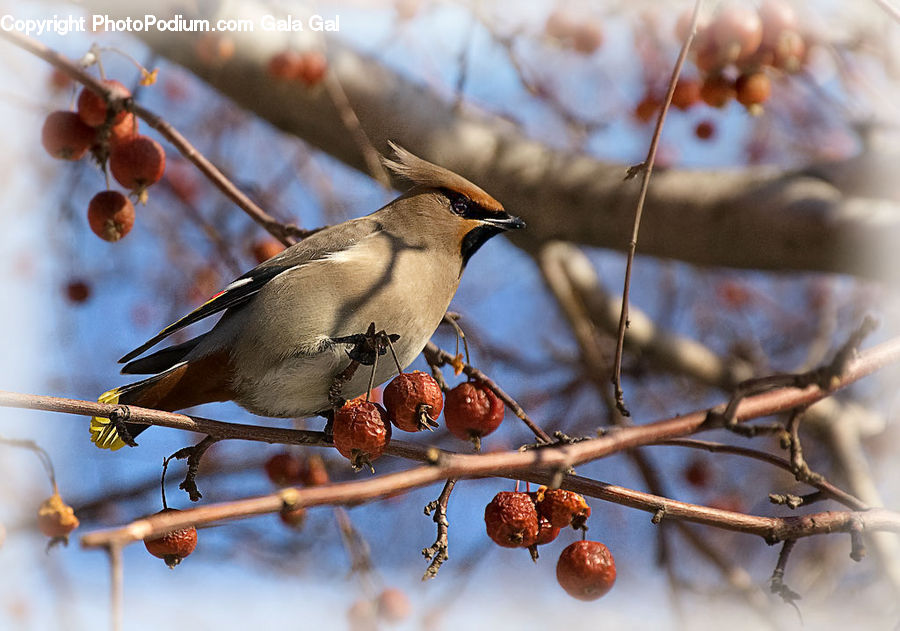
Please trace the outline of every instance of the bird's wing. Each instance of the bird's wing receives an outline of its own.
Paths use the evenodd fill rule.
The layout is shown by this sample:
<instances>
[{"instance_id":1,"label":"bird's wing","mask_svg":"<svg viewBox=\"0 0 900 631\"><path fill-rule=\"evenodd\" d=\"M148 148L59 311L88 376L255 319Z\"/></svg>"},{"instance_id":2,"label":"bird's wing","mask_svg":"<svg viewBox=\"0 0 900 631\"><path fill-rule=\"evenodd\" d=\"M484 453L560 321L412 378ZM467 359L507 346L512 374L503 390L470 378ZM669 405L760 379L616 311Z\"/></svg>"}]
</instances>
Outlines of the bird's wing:
<instances>
[{"instance_id":1,"label":"bird's wing","mask_svg":"<svg viewBox=\"0 0 900 631\"><path fill-rule=\"evenodd\" d=\"M319 232L292 246L239 277L201 306L165 328L156 335L118 360L119 364L128 362L137 357L173 333L200 320L225 310L239 306L247 302L270 281L280 275L299 268L311 261L317 260L349 248L362 238L377 231L381 228L377 221L370 220L371 216L357 219Z\"/></svg>"}]
</instances>

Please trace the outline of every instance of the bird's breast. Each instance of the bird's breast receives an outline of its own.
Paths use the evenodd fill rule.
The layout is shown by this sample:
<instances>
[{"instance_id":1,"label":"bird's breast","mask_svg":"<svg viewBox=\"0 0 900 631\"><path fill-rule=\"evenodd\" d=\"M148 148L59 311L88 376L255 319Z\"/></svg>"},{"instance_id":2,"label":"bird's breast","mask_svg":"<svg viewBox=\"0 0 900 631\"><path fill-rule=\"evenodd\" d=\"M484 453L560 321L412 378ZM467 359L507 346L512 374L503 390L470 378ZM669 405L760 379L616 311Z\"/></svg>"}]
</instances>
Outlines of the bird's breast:
<instances>
[{"instance_id":1,"label":"bird's breast","mask_svg":"<svg viewBox=\"0 0 900 631\"><path fill-rule=\"evenodd\" d=\"M242 331L232 349L238 402L257 414L283 417L308 416L329 407L328 393L335 376L349 364L348 345L332 343L334 339L364 333L372 322L377 330L400 336L393 346L403 369L414 360L439 324L458 286L459 260L421 244L408 242L396 235L380 231L365 238L352 247L307 264L270 282L242 311L237 325ZM342 394L347 399L365 392L373 368L361 365L351 380L345 384ZM379 385L398 372L391 353L379 357L374 382Z\"/></svg>"}]
</instances>

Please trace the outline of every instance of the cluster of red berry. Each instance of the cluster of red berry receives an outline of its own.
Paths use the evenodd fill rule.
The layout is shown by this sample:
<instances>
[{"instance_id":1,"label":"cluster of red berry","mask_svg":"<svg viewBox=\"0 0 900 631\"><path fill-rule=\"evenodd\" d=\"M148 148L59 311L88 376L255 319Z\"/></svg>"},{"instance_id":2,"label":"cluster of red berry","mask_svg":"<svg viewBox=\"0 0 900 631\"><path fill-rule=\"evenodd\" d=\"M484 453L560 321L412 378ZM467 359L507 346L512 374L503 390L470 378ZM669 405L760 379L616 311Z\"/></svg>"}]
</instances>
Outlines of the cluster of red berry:
<instances>
[{"instance_id":1,"label":"cluster of red berry","mask_svg":"<svg viewBox=\"0 0 900 631\"><path fill-rule=\"evenodd\" d=\"M484 515L487 534L498 545L511 548L528 548L534 560L538 559L537 546L549 544L556 539L561 529L570 526L575 529L586 530L586 521L592 511L580 494L561 489L552 489L542 486L535 492L499 492L486 507ZM557 564L557 577L560 584L571 596L583 600L593 600L601 597L610 590L615 580L616 574L614 559L606 546L599 542L582 540L569 545L562 553Z\"/></svg>"},{"instance_id":2,"label":"cluster of red berry","mask_svg":"<svg viewBox=\"0 0 900 631\"><path fill-rule=\"evenodd\" d=\"M328 66L326 58L321 52L314 50L301 52L293 50L284 50L271 57L267 65L267 71L270 76L277 79L288 81L298 81L309 87L316 85L321 82L327 71Z\"/></svg>"},{"instance_id":3,"label":"cluster of red berry","mask_svg":"<svg viewBox=\"0 0 900 631\"><path fill-rule=\"evenodd\" d=\"M383 394L384 406L359 398L349 401L335 412L333 424L333 440L338 451L350 461L355 469L369 464L382 454L391 439L392 425L403 431L415 432L437 427L436 418L443 412L448 431L458 438L471 441L480 449L480 439L496 430L503 420L504 408L502 401L485 385L477 382L464 382L447 392L445 403L441 388L435 379L426 373L415 371L398 375L385 389Z\"/></svg>"},{"instance_id":4,"label":"cluster of red berry","mask_svg":"<svg viewBox=\"0 0 900 631\"><path fill-rule=\"evenodd\" d=\"M680 110L687 110L702 101L711 107L722 108L734 98L753 114L760 114L762 106L770 97L772 88L769 72L798 72L806 61L807 41L800 31L796 14L791 5L784 0L763 0L758 9L744 3L731 3L723 5L709 20L699 20L695 39L691 51L694 64L699 72L699 78L684 77L678 80L671 104ZM663 101L660 94L648 92L635 108L635 117L643 123L651 120ZM688 12L681 15L676 24L676 36L682 41L687 37L692 15ZM705 139L712 136L708 126L698 130L698 137Z\"/></svg>"},{"instance_id":5,"label":"cluster of red berry","mask_svg":"<svg viewBox=\"0 0 900 631\"><path fill-rule=\"evenodd\" d=\"M109 100L87 88L83 88L77 100L77 112L63 110L52 112L45 120L42 130L42 143L47 152L55 158L73 161L81 160L89 151L101 165L107 164L116 181L135 195L138 200L145 202L147 188L161 179L165 168L165 153L161 146L149 137L138 134L138 119L124 105L131 96L130 91L117 80L104 80L103 85L112 93ZM117 191L107 189L92 197L88 207L88 222L93 232L106 241L117 241L132 229L135 217L134 207L129 198Z\"/></svg>"}]
</instances>

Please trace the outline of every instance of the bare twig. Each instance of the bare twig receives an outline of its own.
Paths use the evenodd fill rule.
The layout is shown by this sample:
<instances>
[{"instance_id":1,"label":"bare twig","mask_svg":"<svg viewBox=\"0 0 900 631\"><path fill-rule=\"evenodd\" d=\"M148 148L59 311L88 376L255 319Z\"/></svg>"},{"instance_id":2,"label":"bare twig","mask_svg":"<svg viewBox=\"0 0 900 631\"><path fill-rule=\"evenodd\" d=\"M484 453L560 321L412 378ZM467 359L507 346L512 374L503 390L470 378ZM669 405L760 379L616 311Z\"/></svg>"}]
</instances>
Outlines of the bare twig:
<instances>
[{"instance_id":1,"label":"bare twig","mask_svg":"<svg viewBox=\"0 0 900 631\"><path fill-rule=\"evenodd\" d=\"M436 577L442 564L449 559L448 552L449 548L448 535L449 523L447 517L447 509L450 496L458 479L452 478L446 481L441 493L437 499L427 504L424 510L426 515L433 515L432 519L437 525L437 534L435 542L430 546L422 550L423 556L431 561L422 578L423 581Z\"/></svg>"},{"instance_id":2,"label":"bare twig","mask_svg":"<svg viewBox=\"0 0 900 631\"><path fill-rule=\"evenodd\" d=\"M727 453L755 459L764 462L793 473L795 468L792 462L771 454L750 448L692 439L670 439L653 444L687 447L705 450L714 453ZM819 489L825 498L837 501L854 510L867 510L867 505L859 499L828 482L820 476L818 480L808 479L801 480ZM780 503L789 504L785 501Z\"/></svg>"},{"instance_id":3,"label":"bare twig","mask_svg":"<svg viewBox=\"0 0 900 631\"><path fill-rule=\"evenodd\" d=\"M621 364L624 345L625 333L628 321L628 306L631 277L641 218L662 129L675 89L681 70L694 37L703 0L696 0L693 11L689 32L682 46L670 79L666 96L657 120L646 159L640 166L643 176L635 213L632 235L627 248L627 257L621 311L619 321L613 372L613 381L616 405L620 412L625 416L631 416L624 402L624 395L621 384ZM626 178L637 174L633 166Z\"/></svg>"}]
</instances>

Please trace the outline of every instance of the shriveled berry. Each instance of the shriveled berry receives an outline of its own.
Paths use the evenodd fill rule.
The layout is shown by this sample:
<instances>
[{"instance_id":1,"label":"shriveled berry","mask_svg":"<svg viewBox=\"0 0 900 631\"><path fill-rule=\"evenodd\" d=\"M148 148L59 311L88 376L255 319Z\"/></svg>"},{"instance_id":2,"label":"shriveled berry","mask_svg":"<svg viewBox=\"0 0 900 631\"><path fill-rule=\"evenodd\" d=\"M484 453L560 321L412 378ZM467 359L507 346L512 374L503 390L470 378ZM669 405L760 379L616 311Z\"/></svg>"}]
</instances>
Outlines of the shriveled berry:
<instances>
[{"instance_id":1,"label":"shriveled berry","mask_svg":"<svg viewBox=\"0 0 900 631\"><path fill-rule=\"evenodd\" d=\"M154 538L144 539L145 546L149 553L164 560L167 566L172 569L193 552L197 543L197 532L195 527L190 527L170 532ZM175 512L180 512L176 509L167 508L156 513L157 515Z\"/></svg>"},{"instance_id":2,"label":"shriveled berry","mask_svg":"<svg viewBox=\"0 0 900 631\"><path fill-rule=\"evenodd\" d=\"M594 541L578 541L571 544L561 553L556 570L558 582L568 594L577 599L585 601L595 600L606 594L612 587L616 578L616 571L614 559L607 547L602 543Z\"/></svg>"},{"instance_id":3,"label":"shriveled berry","mask_svg":"<svg viewBox=\"0 0 900 631\"><path fill-rule=\"evenodd\" d=\"M455 436L464 440L470 440L475 443L476 448L480 448L480 439L496 430L502 422L504 414L504 407L502 401L488 388L476 383L465 382L452 389L447 395L444 412L447 429Z\"/></svg>"},{"instance_id":4,"label":"shriveled berry","mask_svg":"<svg viewBox=\"0 0 900 631\"><path fill-rule=\"evenodd\" d=\"M535 545L545 545L555 540L558 536L561 530L559 527L555 526L544 516L539 514L538 521L538 534L535 541Z\"/></svg>"},{"instance_id":5,"label":"shriveled berry","mask_svg":"<svg viewBox=\"0 0 900 631\"><path fill-rule=\"evenodd\" d=\"M107 99L86 87L80 91L77 103L78 115L85 124L95 128L106 123L108 108ZM113 99L121 99L128 98L131 94L127 87L117 80L111 79L102 81L103 85L109 89ZM112 121L114 125L120 123L127 115L126 110L119 110Z\"/></svg>"},{"instance_id":6,"label":"shriveled berry","mask_svg":"<svg viewBox=\"0 0 900 631\"><path fill-rule=\"evenodd\" d=\"M302 483L305 470L305 464L302 459L290 453L284 452L273 455L263 464L267 475L272 482L279 486L289 486L298 485Z\"/></svg>"},{"instance_id":7,"label":"shriveled berry","mask_svg":"<svg viewBox=\"0 0 900 631\"><path fill-rule=\"evenodd\" d=\"M58 493L54 493L39 506L37 521L38 527L43 534L49 537L67 540L69 534L79 526L79 520L75 515L72 507L66 504Z\"/></svg>"},{"instance_id":8,"label":"shriveled berry","mask_svg":"<svg viewBox=\"0 0 900 631\"><path fill-rule=\"evenodd\" d=\"M537 493L536 501L539 514L546 517L554 527L562 528L571 525L575 528L583 528L587 518L591 515L591 510L581 495L568 490L558 489L548 489L542 486Z\"/></svg>"},{"instance_id":9,"label":"shriveled berry","mask_svg":"<svg viewBox=\"0 0 900 631\"><path fill-rule=\"evenodd\" d=\"M307 486L316 486L328 484L330 480L324 461L318 454L312 454L307 461L307 466L303 476L302 482Z\"/></svg>"},{"instance_id":10,"label":"shriveled berry","mask_svg":"<svg viewBox=\"0 0 900 631\"><path fill-rule=\"evenodd\" d=\"M124 195L117 191L102 191L93 197L89 203L88 212L88 221L92 231L104 240L114 242L127 235L133 227L135 216L134 208L130 200Z\"/></svg>"},{"instance_id":11,"label":"shriveled berry","mask_svg":"<svg viewBox=\"0 0 900 631\"><path fill-rule=\"evenodd\" d=\"M532 499L527 493L517 492L499 492L486 507L484 517L488 536L496 543L501 546L510 548L521 547L528 547L534 544L537 538L539 527L537 510Z\"/></svg>"},{"instance_id":12,"label":"shriveled berry","mask_svg":"<svg viewBox=\"0 0 900 631\"><path fill-rule=\"evenodd\" d=\"M539 557L539 553L537 549L538 545L545 545L555 540L559 536L560 528L554 527L546 517L538 514L538 533L534 543L529 548L529 552L533 561L537 561Z\"/></svg>"},{"instance_id":13,"label":"shriveled berry","mask_svg":"<svg viewBox=\"0 0 900 631\"><path fill-rule=\"evenodd\" d=\"M265 238L255 242L252 247L252 253L255 259L258 263L262 263L268 260L283 251L286 247L280 242L273 238Z\"/></svg>"},{"instance_id":14,"label":"shriveled berry","mask_svg":"<svg viewBox=\"0 0 900 631\"><path fill-rule=\"evenodd\" d=\"M342 455L350 460L354 469L358 470L364 466L368 466L382 454L391 437L391 425L384 408L375 403L358 399L349 401L334 414L333 439L335 446Z\"/></svg>"},{"instance_id":15,"label":"shriveled berry","mask_svg":"<svg viewBox=\"0 0 900 631\"><path fill-rule=\"evenodd\" d=\"M388 587L384 589L377 598L376 603L377 613L378 617L388 622L393 624L401 622L409 617L412 608L408 596L401 589Z\"/></svg>"},{"instance_id":16,"label":"shriveled berry","mask_svg":"<svg viewBox=\"0 0 900 631\"><path fill-rule=\"evenodd\" d=\"M89 284L84 279L71 279L66 285L65 289L67 299L71 302L77 304L85 302L90 298L91 288Z\"/></svg>"},{"instance_id":17,"label":"shriveled berry","mask_svg":"<svg viewBox=\"0 0 900 631\"><path fill-rule=\"evenodd\" d=\"M86 125L76 113L62 110L53 112L46 117L42 128L41 139L43 147L53 158L76 161L83 157L94 142L94 129Z\"/></svg>"},{"instance_id":18,"label":"shriveled berry","mask_svg":"<svg viewBox=\"0 0 900 631\"><path fill-rule=\"evenodd\" d=\"M760 71L742 74L737 80L735 85L736 89L736 99L746 107L750 108L751 106L760 105L769 99L771 92L771 83L768 77L765 73Z\"/></svg>"},{"instance_id":19,"label":"shriveled berry","mask_svg":"<svg viewBox=\"0 0 900 631\"><path fill-rule=\"evenodd\" d=\"M159 181L165 171L165 153L162 147L154 140L144 135L139 135L111 147L109 162L110 169L114 177L123 187L136 192L141 193L149 186Z\"/></svg>"},{"instance_id":20,"label":"shriveled berry","mask_svg":"<svg viewBox=\"0 0 900 631\"><path fill-rule=\"evenodd\" d=\"M437 427L436 420L442 411L444 403L442 391L436 380L429 374L419 371L403 373L394 378L383 391L383 400L389 416L394 425L403 431L414 432Z\"/></svg>"},{"instance_id":21,"label":"shriveled berry","mask_svg":"<svg viewBox=\"0 0 900 631\"><path fill-rule=\"evenodd\" d=\"M328 64L326 57L320 51L308 51L302 54L302 62L297 73L296 78L306 85L311 87L321 82L327 72Z\"/></svg>"}]
</instances>

